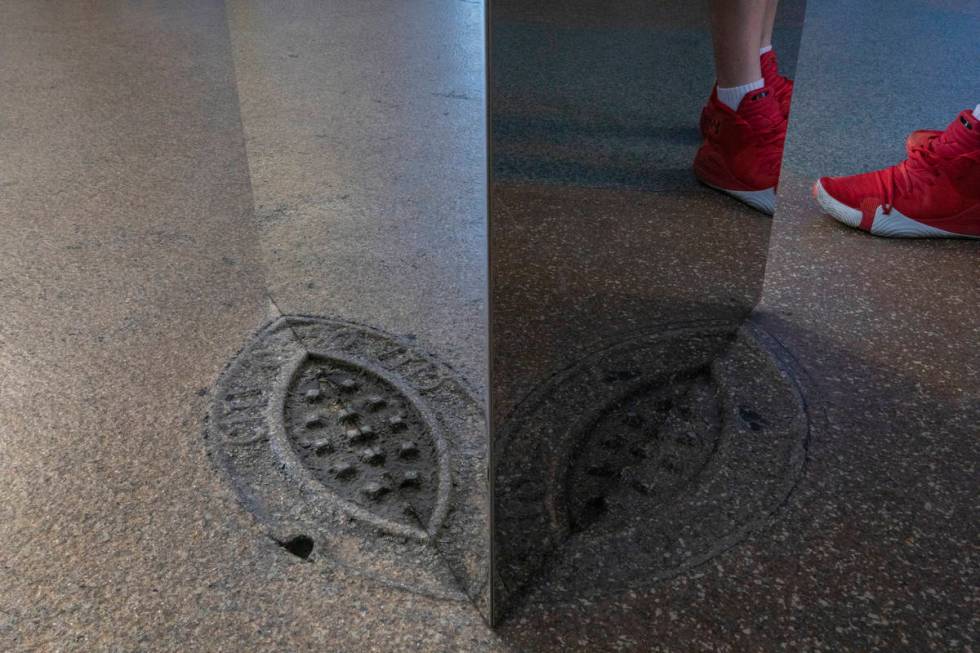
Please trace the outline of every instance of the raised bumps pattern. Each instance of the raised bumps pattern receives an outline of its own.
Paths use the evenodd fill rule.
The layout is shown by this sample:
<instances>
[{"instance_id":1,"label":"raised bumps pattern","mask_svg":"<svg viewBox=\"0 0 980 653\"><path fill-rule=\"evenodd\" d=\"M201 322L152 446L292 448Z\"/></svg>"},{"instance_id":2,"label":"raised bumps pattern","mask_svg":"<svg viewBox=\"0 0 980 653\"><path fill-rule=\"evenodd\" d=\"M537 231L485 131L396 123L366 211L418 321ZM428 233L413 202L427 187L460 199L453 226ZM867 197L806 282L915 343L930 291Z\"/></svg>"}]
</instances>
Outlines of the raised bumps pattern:
<instances>
[{"instance_id":1,"label":"raised bumps pattern","mask_svg":"<svg viewBox=\"0 0 980 653\"><path fill-rule=\"evenodd\" d=\"M286 433L300 459L318 480L339 496L384 517L415 526L427 522L436 501L436 448L428 434L425 422L408 400L383 379L369 372L329 360L312 357L304 364L287 396L285 410Z\"/></svg>"}]
</instances>

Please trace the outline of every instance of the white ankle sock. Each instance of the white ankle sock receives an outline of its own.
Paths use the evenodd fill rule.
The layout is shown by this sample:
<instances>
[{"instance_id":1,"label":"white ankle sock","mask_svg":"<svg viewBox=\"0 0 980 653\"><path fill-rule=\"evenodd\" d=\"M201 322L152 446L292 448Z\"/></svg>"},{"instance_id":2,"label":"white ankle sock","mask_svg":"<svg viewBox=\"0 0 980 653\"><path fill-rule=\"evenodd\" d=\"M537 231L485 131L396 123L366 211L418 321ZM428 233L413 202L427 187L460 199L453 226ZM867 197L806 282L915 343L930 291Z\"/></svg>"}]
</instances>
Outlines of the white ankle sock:
<instances>
[{"instance_id":1,"label":"white ankle sock","mask_svg":"<svg viewBox=\"0 0 980 653\"><path fill-rule=\"evenodd\" d=\"M980 104L978 104L976 108L975 108L973 112L973 116L978 119L980 119Z\"/></svg>"},{"instance_id":2,"label":"white ankle sock","mask_svg":"<svg viewBox=\"0 0 980 653\"><path fill-rule=\"evenodd\" d=\"M771 44L770 44L760 48L760 57L768 52L772 51L773 47Z\"/></svg>"},{"instance_id":3,"label":"white ankle sock","mask_svg":"<svg viewBox=\"0 0 980 653\"><path fill-rule=\"evenodd\" d=\"M764 87L764 79L759 80L746 84L734 87L727 88L717 87L717 96L720 101L731 108L733 111L737 111L739 104L746 95L752 91L758 90Z\"/></svg>"}]
</instances>

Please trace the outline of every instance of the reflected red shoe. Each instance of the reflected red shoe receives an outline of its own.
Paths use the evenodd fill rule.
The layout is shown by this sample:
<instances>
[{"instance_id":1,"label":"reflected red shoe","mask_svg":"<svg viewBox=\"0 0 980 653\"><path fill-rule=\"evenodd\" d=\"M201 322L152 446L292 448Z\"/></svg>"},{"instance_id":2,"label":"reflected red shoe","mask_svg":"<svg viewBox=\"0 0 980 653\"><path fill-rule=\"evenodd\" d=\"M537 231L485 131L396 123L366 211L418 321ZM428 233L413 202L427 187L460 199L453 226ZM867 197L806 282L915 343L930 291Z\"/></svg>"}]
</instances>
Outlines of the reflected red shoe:
<instances>
[{"instance_id":1,"label":"reflected red shoe","mask_svg":"<svg viewBox=\"0 0 980 653\"><path fill-rule=\"evenodd\" d=\"M775 207L775 194L778 181L787 123L780 110L778 102L771 89L765 87L745 96L736 111L719 101L714 93L702 113L705 133L704 140L695 157L694 172L698 179L706 185L726 193L771 216Z\"/></svg>"},{"instance_id":2,"label":"reflected red shoe","mask_svg":"<svg viewBox=\"0 0 980 653\"><path fill-rule=\"evenodd\" d=\"M836 220L879 236L896 237L955 237L980 238L980 121L966 109L943 132L910 137L912 144L908 158L900 164L881 170L852 176L820 179L814 186L814 194L821 207Z\"/></svg>"},{"instance_id":3,"label":"reflected red shoe","mask_svg":"<svg viewBox=\"0 0 980 653\"><path fill-rule=\"evenodd\" d=\"M780 106L783 117L788 119L790 112L793 88L793 80L784 76L779 73L777 57L773 49L760 56L760 60L763 79L766 86L772 89Z\"/></svg>"}]
</instances>

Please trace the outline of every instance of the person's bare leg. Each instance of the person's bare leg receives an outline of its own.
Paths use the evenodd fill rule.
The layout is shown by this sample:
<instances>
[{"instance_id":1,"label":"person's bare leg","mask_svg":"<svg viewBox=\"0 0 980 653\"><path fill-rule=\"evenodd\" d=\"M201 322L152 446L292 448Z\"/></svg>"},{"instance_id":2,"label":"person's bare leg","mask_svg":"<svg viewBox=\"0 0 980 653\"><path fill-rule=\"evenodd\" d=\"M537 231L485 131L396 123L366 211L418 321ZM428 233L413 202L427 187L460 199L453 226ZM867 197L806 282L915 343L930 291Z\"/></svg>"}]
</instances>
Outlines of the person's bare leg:
<instances>
[{"instance_id":1,"label":"person's bare leg","mask_svg":"<svg viewBox=\"0 0 980 653\"><path fill-rule=\"evenodd\" d=\"M719 87L737 87L754 82L762 78L759 56L759 51L770 0L710 0L711 27L717 83Z\"/></svg>"},{"instance_id":2,"label":"person's bare leg","mask_svg":"<svg viewBox=\"0 0 980 653\"><path fill-rule=\"evenodd\" d=\"M772 38L775 20L777 12L779 0L767 0L762 28L762 32L760 42L760 49L772 45Z\"/></svg>"}]
</instances>

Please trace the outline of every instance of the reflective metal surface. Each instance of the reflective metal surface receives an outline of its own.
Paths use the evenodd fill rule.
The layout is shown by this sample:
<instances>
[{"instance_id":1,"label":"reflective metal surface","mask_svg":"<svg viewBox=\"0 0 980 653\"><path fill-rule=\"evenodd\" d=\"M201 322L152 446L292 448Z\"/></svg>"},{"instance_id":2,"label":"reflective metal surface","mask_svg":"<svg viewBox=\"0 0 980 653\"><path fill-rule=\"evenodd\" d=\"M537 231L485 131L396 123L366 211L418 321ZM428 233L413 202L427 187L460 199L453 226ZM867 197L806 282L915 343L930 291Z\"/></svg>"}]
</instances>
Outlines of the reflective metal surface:
<instances>
[{"instance_id":1,"label":"reflective metal surface","mask_svg":"<svg viewBox=\"0 0 980 653\"><path fill-rule=\"evenodd\" d=\"M708 19L703 3L558 1L529 4L504 0L493 3L491 15L491 448L494 503L494 612L496 620L552 604L588 598L600 613L606 597L651 584L703 562L733 544L780 501L799 474L807 431L799 394L761 333L739 328L760 299L771 219L697 183L690 167L700 140L697 118L714 82ZM803 3L785 2L775 37L785 69L792 71ZM752 433L759 449L752 453L733 444Z\"/></svg>"}]
</instances>

